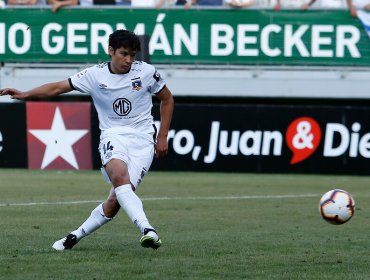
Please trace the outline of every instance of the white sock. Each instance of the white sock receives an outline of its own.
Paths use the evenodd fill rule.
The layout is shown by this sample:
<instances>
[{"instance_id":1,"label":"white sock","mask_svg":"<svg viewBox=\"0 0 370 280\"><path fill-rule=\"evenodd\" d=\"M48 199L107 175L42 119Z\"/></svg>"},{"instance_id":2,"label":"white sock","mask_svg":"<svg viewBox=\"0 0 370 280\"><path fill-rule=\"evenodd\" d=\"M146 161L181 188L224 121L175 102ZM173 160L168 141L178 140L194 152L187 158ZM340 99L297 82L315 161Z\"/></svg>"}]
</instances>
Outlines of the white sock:
<instances>
[{"instance_id":1,"label":"white sock","mask_svg":"<svg viewBox=\"0 0 370 280\"><path fill-rule=\"evenodd\" d=\"M103 203L99 205L91 212L91 214L83 224L76 230L72 232L71 233L77 236L78 241L79 240L88 235L92 233L112 219L105 216L103 209Z\"/></svg>"},{"instance_id":2,"label":"white sock","mask_svg":"<svg viewBox=\"0 0 370 280\"><path fill-rule=\"evenodd\" d=\"M149 223L147 218L144 212L143 207L142 201L140 199L133 191L130 184L125 184L115 188L116 197L120 205L124 210L133 223L137 226L142 234L145 228L154 229Z\"/></svg>"}]
</instances>

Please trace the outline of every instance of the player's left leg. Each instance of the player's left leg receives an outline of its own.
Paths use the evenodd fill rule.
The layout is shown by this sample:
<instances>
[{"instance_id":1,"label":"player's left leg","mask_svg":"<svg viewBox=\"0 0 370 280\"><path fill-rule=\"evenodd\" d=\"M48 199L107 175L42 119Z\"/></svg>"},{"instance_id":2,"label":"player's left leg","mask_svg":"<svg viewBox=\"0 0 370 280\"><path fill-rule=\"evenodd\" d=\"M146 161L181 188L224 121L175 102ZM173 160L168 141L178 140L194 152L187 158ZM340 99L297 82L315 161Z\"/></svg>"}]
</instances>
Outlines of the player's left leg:
<instances>
[{"instance_id":1,"label":"player's left leg","mask_svg":"<svg viewBox=\"0 0 370 280\"><path fill-rule=\"evenodd\" d=\"M117 200L115 193L114 188L112 188L108 197L106 201L98 206L92 211L90 215L82 225L77 229L73 231L65 237L55 242L51 247L56 250L61 251L68 249L72 249L81 239L92 233L111 220L116 215L120 208L120 206Z\"/></svg>"},{"instance_id":2,"label":"player's left leg","mask_svg":"<svg viewBox=\"0 0 370 280\"><path fill-rule=\"evenodd\" d=\"M161 246L161 242L155 230L150 224L144 211L142 202L138 196L134 193L135 187L130 182L129 168L125 162L119 159L112 159L106 164L105 169L115 189L116 196L119 203L130 219L139 229L143 235L140 241L141 245L144 247L156 249ZM139 173L136 171L130 170L133 177L134 182L138 182L135 173Z\"/></svg>"}]
</instances>

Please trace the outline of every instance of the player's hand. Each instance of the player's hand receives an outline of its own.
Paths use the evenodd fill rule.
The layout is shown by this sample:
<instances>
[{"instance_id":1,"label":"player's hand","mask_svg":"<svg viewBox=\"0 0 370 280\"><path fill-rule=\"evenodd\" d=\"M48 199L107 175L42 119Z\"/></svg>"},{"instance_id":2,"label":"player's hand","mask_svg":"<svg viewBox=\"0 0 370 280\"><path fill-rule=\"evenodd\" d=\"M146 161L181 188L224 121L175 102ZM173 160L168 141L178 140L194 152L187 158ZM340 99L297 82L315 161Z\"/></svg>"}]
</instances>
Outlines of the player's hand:
<instances>
[{"instance_id":1,"label":"player's hand","mask_svg":"<svg viewBox=\"0 0 370 280\"><path fill-rule=\"evenodd\" d=\"M25 99L25 95L20 91L12 88L3 88L5 89L0 89L0 96L9 95L11 99L16 99L21 100Z\"/></svg>"},{"instance_id":2,"label":"player's hand","mask_svg":"<svg viewBox=\"0 0 370 280\"><path fill-rule=\"evenodd\" d=\"M187 2L184 6L184 9L190 9L192 6L191 2Z\"/></svg>"},{"instance_id":3,"label":"player's hand","mask_svg":"<svg viewBox=\"0 0 370 280\"><path fill-rule=\"evenodd\" d=\"M157 138L157 142L155 145L155 156L156 158L160 158L166 155L167 155L168 151L168 145L167 138L166 136L162 136L162 138L159 134Z\"/></svg>"},{"instance_id":4,"label":"player's hand","mask_svg":"<svg viewBox=\"0 0 370 280\"><path fill-rule=\"evenodd\" d=\"M351 16L356 18L357 16L357 12L356 8L352 7L350 7L349 11L350 9L350 14Z\"/></svg>"},{"instance_id":5,"label":"player's hand","mask_svg":"<svg viewBox=\"0 0 370 280\"><path fill-rule=\"evenodd\" d=\"M307 4L303 4L301 7L302 10L308 10L309 9L309 5L306 3Z\"/></svg>"},{"instance_id":6,"label":"player's hand","mask_svg":"<svg viewBox=\"0 0 370 280\"><path fill-rule=\"evenodd\" d=\"M274 6L274 10L276 11L280 11L281 9L281 5L282 4L278 3Z\"/></svg>"},{"instance_id":7,"label":"player's hand","mask_svg":"<svg viewBox=\"0 0 370 280\"><path fill-rule=\"evenodd\" d=\"M54 2L56 3L52 4L51 11L54 13L56 13L59 9L63 7L63 3L61 2Z\"/></svg>"}]
</instances>

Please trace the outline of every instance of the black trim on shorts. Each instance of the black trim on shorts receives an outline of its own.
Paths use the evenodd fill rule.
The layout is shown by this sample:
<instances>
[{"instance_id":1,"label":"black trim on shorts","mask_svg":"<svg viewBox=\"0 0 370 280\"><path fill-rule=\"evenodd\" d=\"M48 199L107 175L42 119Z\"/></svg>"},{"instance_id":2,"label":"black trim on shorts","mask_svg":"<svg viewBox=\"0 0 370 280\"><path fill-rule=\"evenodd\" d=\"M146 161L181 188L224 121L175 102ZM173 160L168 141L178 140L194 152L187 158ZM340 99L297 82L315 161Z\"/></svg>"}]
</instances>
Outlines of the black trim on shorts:
<instances>
[{"instance_id":1,"label":"black trim on shorts","mask_svg":"<svg viewBox=\"0 0 370 280\"><path fill-rule=\"evenodd\" d=\"M153 138L155 144L156 143L157 135L157 127L153 124L152 123L154 130Z\"/></svg>"}]
</instances>

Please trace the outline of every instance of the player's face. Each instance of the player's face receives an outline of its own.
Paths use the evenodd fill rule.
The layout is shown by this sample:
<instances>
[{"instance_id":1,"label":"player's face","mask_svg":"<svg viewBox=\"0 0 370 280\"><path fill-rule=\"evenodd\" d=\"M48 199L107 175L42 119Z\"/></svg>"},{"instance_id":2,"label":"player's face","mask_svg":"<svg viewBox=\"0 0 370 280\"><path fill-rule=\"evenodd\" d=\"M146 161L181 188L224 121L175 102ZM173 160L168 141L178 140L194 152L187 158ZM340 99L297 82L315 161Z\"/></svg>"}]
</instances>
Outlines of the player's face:
<instances>
[{"instance_id":1,"label":"player's face","mask_svg":"<svg viewBox=\"0 0 370 280\"><path fill-rule=\"evenodd\" d=\"M135 59L136 51L122 47L115 50L114 51L112 47L109 47L109 53L111 57L111 68L114 73L119 74L127 73L130 69L131 66Z\"/></svg>"}]
</instances>

